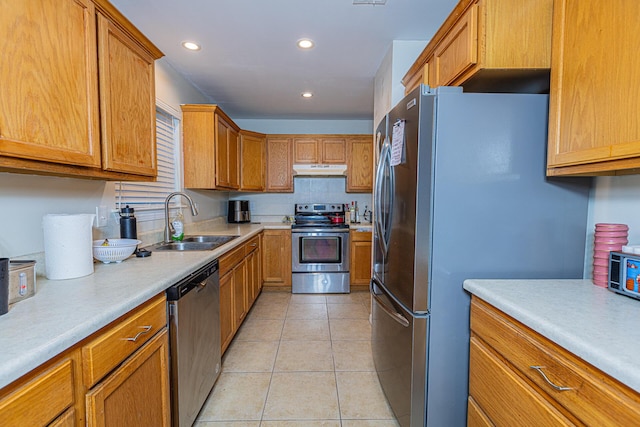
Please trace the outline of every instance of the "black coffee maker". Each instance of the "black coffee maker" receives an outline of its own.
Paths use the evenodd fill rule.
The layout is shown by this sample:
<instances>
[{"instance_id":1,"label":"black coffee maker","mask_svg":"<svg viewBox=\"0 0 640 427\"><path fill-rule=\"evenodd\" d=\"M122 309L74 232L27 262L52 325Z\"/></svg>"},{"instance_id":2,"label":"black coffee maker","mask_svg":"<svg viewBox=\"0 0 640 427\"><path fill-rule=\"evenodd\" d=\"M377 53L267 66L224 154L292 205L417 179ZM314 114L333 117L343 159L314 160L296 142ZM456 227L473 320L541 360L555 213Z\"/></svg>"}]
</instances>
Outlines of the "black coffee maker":
<instances>
[{"instance_id":1,"label":"black coffee maker","mask_svg":"<svg viewBox=\"0 0 640 427\"><path fill-rule=\"evenodd\" d=\"M249 200L229 200L228 213L228 223L247 223L251 221L251 216L249 208Z\"/></svg>"}]
</instances>

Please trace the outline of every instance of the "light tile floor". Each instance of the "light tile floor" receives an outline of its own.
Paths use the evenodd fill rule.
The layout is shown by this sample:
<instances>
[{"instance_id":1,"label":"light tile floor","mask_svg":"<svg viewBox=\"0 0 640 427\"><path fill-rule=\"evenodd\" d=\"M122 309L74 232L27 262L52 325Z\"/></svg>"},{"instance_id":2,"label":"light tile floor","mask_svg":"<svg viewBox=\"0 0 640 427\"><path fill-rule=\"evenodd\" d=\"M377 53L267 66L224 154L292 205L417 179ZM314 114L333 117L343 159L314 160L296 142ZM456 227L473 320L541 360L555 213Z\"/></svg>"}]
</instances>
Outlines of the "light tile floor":
<instances>
[{"instance_id":1,"label":"light tile floor","mask_svg":"<svg viewBox=\"0 0 640 427\"><path fill-rule=\"evenodd\" d=\"M341 295L305 295L265 291L260 295L224 356L222 372L196 422L195 427L391 427L398 426L383 394L375 372L371 352L369 313L369 294L364 291Z\"/></svg>"}]
</instances>

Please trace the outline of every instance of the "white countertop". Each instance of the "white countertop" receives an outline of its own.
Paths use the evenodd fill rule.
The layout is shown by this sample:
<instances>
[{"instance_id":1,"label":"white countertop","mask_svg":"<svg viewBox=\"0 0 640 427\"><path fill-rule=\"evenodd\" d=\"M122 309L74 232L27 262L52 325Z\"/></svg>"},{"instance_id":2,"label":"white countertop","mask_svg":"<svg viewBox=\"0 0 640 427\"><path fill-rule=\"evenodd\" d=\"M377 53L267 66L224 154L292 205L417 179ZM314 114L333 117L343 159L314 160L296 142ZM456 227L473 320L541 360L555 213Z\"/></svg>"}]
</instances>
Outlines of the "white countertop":
<instances>
[{"instance_id":1,"label":"white countertop","mask_svg":"<svg viewBox=\"0 0 640 427\"><path fill-rule=\"evenodd\" d=\"M104 264L95 262L93 274L80 278L54 281L38 276L36 295L11 306L8 313L0 317L0 389L36 367L87 337L114 320L158 294L196 269L217 258L225 252L244 242L264 229L290 229L290 224L257 224L223 225L203 234L226 235L239 235L240 237L212 251L154 251L151 257L143 258L130 257L121 263Z\"/></svg>"},{"instance_id":2,"label":"white countertop","mask_svg":"<svg viewBox=\"0 0 640 427\"><path fill-rule=\"evenodd\" d=\"M638 357L640 353L640 300L635 300L593 285L590 280L485 280L466 280L463 288L494 306L589 363L640 393L640 369L638 369Z\"/></svg>"}]
</instances>

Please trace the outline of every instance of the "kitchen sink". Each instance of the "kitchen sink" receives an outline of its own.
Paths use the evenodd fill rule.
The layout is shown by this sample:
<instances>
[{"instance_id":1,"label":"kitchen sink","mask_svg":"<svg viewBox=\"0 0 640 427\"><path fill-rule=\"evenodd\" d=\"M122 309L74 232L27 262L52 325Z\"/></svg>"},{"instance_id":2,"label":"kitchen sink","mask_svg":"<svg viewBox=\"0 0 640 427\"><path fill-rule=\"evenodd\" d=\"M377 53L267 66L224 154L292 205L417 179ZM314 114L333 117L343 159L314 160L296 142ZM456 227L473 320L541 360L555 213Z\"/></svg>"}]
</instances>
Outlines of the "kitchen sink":
<instances>
[{"instance_id":1,"label":"kitchen sink","mask_svg":"<svg viewBox=\"0 0 640 427\"><path fill-rule=\"evenodd\" d=\"M204 235L202 236L186 236L181 242L164 242L153 245L147 249L159 251L201 251L212 250L240 236L208 236Z\"/></svg>"},{"instance_id":2,"label":"kitchen sink","mask_svg":"<svg viewBox=\"0 0 640 427\"><path fill-rule=\"evenodd\" d=\"M219 246L233 240L240 236L234 235L229 236L203 235L198 235L194 236L185 236L182 242L188 242L209 243L213 243Z\"/></svg>"}]
</instances>

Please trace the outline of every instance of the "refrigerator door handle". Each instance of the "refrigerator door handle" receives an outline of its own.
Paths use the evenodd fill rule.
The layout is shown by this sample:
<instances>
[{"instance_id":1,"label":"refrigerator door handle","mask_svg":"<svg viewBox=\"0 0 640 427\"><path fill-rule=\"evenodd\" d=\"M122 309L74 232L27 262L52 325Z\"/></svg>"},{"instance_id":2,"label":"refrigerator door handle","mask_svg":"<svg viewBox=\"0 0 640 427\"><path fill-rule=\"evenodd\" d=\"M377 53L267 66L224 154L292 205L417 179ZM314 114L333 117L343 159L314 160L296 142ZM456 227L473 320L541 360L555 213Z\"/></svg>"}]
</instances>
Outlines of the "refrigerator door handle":
<instances>
[{"instance_id":1,"label":"refrigerator door handle","mask_svg":"<svg viewBox=\"0 0 640 427\"><path fill-rule=\"evenodd\" d=\"M374 284L379 286L379 282L374 278L372 278L370 284L370 292L375 301L385 313L398 323L405 327L410 327L410 322L402 314L384 302L383 299L374 292Z\"/></svg>"},{"instance_id":2,"label":"refrigerator door handle","mask_svg":"<svg viewBox=\"0 0 640 427\"><path fill-rule=\"evenodd\" d=\"M375 224L377 233L380 238L384 255L388 253L388 247L390 240L393 204L394 202L393 197L395 182L394 172L391 166L391 148L389 142L385 140L381 151L379 164L376 173L376 177L374 199L376 214L376 219ZM389 196L388 205L388 212L383 211L381 202ZM389 172L389 179L388 188L385 188L384 172L388 168Z\"/></svg>"}]
</instances>

